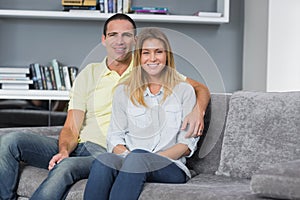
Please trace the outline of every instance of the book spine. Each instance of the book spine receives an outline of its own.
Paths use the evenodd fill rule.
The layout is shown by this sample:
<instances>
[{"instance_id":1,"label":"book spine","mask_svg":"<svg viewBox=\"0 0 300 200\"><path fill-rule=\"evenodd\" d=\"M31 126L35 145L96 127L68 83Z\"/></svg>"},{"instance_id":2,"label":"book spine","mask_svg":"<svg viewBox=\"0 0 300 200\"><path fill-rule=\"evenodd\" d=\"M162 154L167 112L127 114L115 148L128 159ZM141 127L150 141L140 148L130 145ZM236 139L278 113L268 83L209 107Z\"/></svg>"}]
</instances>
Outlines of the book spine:
<instances>
[{"instance_id":1,"label":"book spine","mask_svg":"<svg viewBox=\"0 0 300 200\"><path fill-rule=\"evenodd\" d=\"M110 0L104 0L104 13L108 13L108 1Z\"/></svg>"},{"instance_id":2,"label":"book spine","mask_svg":"<svg viewBox=\"0 0 300 200\"><path fill-rule=\"evenodd\" d=\"M108 2L108 13L113 13L114 11L114 0L107 0Z\"/></svg>"},{"instance_id":3,"label":"book spine","mask_svg":"<svg viewBox=\"0 0 300 200\"><path fill-rule=\"evenodd\" d=\"M71 84L70 77L69 73L68 66L63 66L63 71L65 83L66 90L70 90L71 88Z\"/></svg>"},{"instance_id":4,"label":"book spine","mask_svg":"<svg viewBox=\"0 0 300 200\"><path fill-rule=\"evenodd\" d=\"M43 86L43 89L46 90L47 90L47 85L45 73L44 68L44 66L40 65L39 66L41 74L41 78Z\"/></svg>"},{"instance_id":5,"label":"book spine","mask_svg":"<svg viewBox=\"0 0 300 200\"><path fill-rule=\"evenodd\" d=\"M30 89L39 89L37 77L34 65L32 62L29 66L30 66L30 76L33 81L33 85L30 86Z\"/></svg>"},{"instance_id":6,"label":"book spine","mask_svg":"<svg viewBox=\"0 0 300 200\"><path fill-rule=\"evenodd\" d=\"M48 90L52 90L53 89L52 84L52 83L49 67L48 66L44 66L43 69L44 69L45 77L47 88Z\"/></svg>"},{"instance_id":7,"label":"book spine","mask_svg":"<svg viewBox=\"0 0 300 200\"><path fill-rule=\"evenodd\" d=\"M105 11L104 5L105 7L104 1L107 1L105 0L99 0L99 7L100 13L104 13Z\"/></svg>"},{"instance_id":8,"label":"book spine","mask_svg":"<svg viewBox=\"0 0 300 200\"><path fill-rule=\"evenodd\" d=\"M52 64L54 71L55 78L57 90L61 90L62 89L62 85L61 80L59 69L59 64L57 60L55 59L53 59L52 62Z\"/></svg>"},{"instance_id":9,"label":"book spine","mask_svg":"<svg viewBox=\"0 0 300 200\"><path fill-rule=\"evenodd\" d=\"M123 13L123 0L117 0L117 13Z\"/></svg>"},{"instance_id":10,"label":"book spine","mask_svg":"<svg viewBox=\"0 0 300 200\"><path fill-rule=\"evenodd\" d=\"M71 86L73 86L73 84L77 75L78 71L78 68L74 66L70 66L68 67L69 71L69 74L70 78Z\"/></svg>"},{"instance_id":11,"label":"book spine","mask_svg":"<svg viewBox=\"0 0 300 200\"><path fill-rule=\"evenodd\" d=\"M63 66L59 66L59 70L61 81L61 90L66 90L64 76L63 70Z\"/></svg>"},{"instance_id":12,"label":"book spine","mask_svg":"<svg viewBox=\"0 0 300 200\"><path fill-rule=\"evenodd\" d=\"M5 89L18 90L28 90L29 88L29 84L13 84L7 83L3 83L1 84L0 85L1 85L1 89Z\"/></svg>"},{"instance_id":13,"label":"book spine","mask_svg":"<svg viewBox=\"0 0 300 200\"><path fill-rule=\"evenodd\" d=\"M131 4L131 0L123 0L123 13L126 14L130 12L131 10L130 11Z\"/></svg>"},{"instance_id":14,"label":"book spine","mask_svg":"<svg viewBox=\"0 0 300 200\"><path fill-rule=\"evenodd\" d=\"M40 67L38 63L34 63L34 66L36 73L38 85L38 89L41 90L43 90L43 81L42 80Z\"/></svg>"},{"instance_id":15,"label":"book spine","mask_svg":"<svg viewBox=\"0 0 300 200\"><path fill-rule=\"evenodd\" d=\"M49 70L51 79L52 87L53 90L57 90L56 80L55 77L54 70L53 66L49 66Z\"/></svg>"}]
</instances>

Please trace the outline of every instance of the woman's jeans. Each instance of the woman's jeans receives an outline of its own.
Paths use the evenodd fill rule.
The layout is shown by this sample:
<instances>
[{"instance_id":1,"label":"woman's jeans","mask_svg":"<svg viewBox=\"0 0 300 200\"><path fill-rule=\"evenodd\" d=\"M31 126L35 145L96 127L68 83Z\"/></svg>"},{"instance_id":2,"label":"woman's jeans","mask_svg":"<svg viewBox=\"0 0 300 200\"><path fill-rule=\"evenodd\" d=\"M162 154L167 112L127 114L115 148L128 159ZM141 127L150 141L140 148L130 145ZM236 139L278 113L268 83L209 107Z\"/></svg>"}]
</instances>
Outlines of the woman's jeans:
<instances>
[{"instance_id":1,"label":"woman's jeans","mask_svg":"<svg viewBox=\"0 0 300 200\"><path fill-rule=\"evenodd\" d=\"M48 165L51 158L58 153L58 140L53 138L48 137L35 134L25 133L17 132L19 133L9 133L0 137L0 196L2 200L15 199L17 198L16 193L19 175L20 161L32 166L40 168L48 169ZM98 145L90 142L80 143L75 150L71 153L69 157L65 159L54 167L49 173L47 178L42 183L30 198L36 200L58 200L65 199L70 188L75 182L81 179L88 178L90 167L96 155L105 152L105 149Z\"/></svg>"},{"instance_id":2,"label":"woman's jeans","mask_svg":"<svg viewBox=\"0 0 300 200\"><path fill-rule=\"evenodd\" d=\"M166 158L143 150L138 149L133 151L124 158L115 154L107 153L99 155L93 163L85 190L84 197L85 200L118 200L116 199L125 200L137 200L142 192L145 182L170 183L186 183L186 174L175 164Z\"/></svg>"}]
</instances>

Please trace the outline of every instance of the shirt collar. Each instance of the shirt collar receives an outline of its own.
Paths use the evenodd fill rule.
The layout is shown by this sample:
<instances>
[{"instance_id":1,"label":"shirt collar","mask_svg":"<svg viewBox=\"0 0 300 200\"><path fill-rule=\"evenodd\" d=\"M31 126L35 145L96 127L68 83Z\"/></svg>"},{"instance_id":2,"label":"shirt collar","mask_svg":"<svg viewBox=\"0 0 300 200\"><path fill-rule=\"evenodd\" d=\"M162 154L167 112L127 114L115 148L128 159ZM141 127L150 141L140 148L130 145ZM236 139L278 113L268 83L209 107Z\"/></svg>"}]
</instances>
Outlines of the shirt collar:
<instances>
[{"instance_id":1,"label":"shirt collar","mask_svg":"<svg viewBox=\"0 0 300 200\"><path fill-rule=\"evenodd\" d=\"M152 94L148 86L144 92L144 97L149 96L151 97L158 96L162 95L164 92L163 87L161 87L159 92L156 94Z\"/></svg>"},{"instance_id":2,"label":"shirt collar","mask_svg":"<svg viewBox=\"0 0 300 200\"><path fill-rule=\"evenodd\" d=\"M102 77L108 76L109 75L115 71L110 70L108 67L106 62L107 58L106 56L105 58L102 62L105 67L105 69L102 74ZM133 65L133 57L132 55L131 64L130 62L129 66L124 72L121 76L122 77L128 74L132 71Z\"/></svg>"}]
</instances>

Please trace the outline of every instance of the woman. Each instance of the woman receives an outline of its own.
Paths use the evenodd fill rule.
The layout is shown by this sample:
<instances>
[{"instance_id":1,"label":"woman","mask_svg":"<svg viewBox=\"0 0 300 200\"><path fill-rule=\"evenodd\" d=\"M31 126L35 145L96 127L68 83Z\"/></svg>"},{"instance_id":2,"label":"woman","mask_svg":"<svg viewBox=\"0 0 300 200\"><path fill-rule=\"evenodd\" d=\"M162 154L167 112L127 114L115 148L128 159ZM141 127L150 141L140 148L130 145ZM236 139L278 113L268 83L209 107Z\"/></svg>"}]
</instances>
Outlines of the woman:
<instances>
[{"instance_id":1,"label":"woman","mask_svg":"<svg viewBox=\"0 0 300 200\"><path fill-rule=\"evenodd\" d=\"M165 34L157 28L148 28L142 30L138 37L134 54L134 58L133 69L129 78L122 84L117 87L115 93L113 101L112 117L107 139L107 149L109 153L103 154L96 159L93 164L91 170L84 195L86 200L99 199L105 200L110 199L134 200L139 198L145 182L170 183L185 183L190 177L189 171L185 165L185 157L191 156L195 150L198 138L185 138L186 131L180 129L183 118L192 110L196 101L194 90L191 86L184 82L182 77L176 72L173 54L168 40Z\"/></svg>"}]
</instances>

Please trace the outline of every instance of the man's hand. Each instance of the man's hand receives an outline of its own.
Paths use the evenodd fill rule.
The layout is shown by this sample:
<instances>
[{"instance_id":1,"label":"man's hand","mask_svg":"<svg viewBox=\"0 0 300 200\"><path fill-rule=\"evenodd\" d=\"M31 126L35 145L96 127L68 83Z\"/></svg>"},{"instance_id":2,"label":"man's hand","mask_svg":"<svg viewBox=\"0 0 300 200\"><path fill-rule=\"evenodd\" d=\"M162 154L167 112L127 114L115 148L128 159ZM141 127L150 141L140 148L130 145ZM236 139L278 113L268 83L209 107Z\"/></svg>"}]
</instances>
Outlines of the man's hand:
<instances>
[{"instance_id":1,"label":"man's hand","mask_svg":"<svg viewBox=\"0 0 300 200\"><path fill-rule=\"evenodd\" d=\"M185 136L186 138L193 137L197 137L202 135L204 127L204 111L203 113L199 110L198 106L195 106L192 111L192 112L187 115L184 120L182 125L181 129L184 130L186 129L188 124L189 124L189 127Z\"/></svg>"},{"instance_id":2,"label":"man's hand","mask_svg":"<svg viewBox=\"0 0 300 200\"><path fill-rule=\"evenodd\" d=\"M62 161L64 159L70 156L68 154L67 152L62 152L60 153L59 153L53 156L49 163L48 168L49 171L53 169L55 165Z\"/></svg>"}]
</instances>

